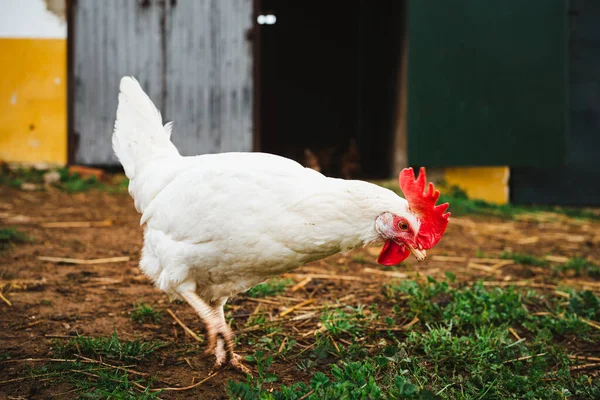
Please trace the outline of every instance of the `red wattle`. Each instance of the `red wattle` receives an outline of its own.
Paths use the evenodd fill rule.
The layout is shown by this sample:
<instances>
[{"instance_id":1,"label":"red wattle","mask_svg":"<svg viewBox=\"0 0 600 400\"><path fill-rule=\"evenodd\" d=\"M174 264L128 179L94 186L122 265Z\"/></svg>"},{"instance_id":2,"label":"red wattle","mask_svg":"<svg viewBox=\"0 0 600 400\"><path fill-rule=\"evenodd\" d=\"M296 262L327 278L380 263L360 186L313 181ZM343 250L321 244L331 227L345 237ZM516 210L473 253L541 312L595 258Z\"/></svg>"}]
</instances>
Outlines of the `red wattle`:
<instances>
[{"instance_id":1,"label":"red wattle","mask_svg":"<svg viewBox=\"0 0 600 400\"><path fill-rule=\"evenodd\" d=\"M410 252L406 246L402 246L391 240L386 241L380 254L378 257L377 262L382 265L387 266L392 266L398 264L404 260L409 256Z\"/></svg>"}]
</instances>

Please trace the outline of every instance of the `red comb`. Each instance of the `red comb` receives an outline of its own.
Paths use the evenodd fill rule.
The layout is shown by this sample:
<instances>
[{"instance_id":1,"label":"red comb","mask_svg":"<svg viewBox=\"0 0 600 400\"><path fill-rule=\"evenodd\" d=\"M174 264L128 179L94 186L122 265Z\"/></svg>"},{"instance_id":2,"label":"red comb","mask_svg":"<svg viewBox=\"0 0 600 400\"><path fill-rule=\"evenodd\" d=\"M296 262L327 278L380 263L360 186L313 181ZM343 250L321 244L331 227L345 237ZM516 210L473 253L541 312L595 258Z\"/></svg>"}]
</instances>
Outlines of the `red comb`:
<instances>
[{"instance_id":1,"label":"red comb","mask_svg":"<svg viewBox=\"0 0 600 400\"><path fill-rule=\"evenodd\" d=\"M425 249L429 249L435 246L439 241L443 235L447 227L450 214L445 212L450 204L447 203L436 205L440 192L434 189L433 183L430 182L425 193L426 175L425 168L421 166L418 178L415 178L414 172L412 168L406 168L402 170L399 176L399 185L405 197L409 204L410 209L419 217L421 224L417 238L417 242Z\"/></svg>"}]
</instances>

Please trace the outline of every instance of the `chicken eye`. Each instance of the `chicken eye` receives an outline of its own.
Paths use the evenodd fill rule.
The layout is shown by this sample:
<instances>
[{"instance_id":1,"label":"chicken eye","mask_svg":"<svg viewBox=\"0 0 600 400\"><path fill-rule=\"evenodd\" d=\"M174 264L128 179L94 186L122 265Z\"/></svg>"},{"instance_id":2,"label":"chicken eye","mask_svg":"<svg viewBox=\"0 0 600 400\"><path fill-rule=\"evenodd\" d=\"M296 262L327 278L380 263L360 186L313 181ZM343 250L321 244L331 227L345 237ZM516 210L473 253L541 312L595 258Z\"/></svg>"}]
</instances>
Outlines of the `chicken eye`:
<instances>
[{"instance_id":1,"label":"chicken eye","mask_svg":"<svg viewBox=\"0 0 600 400\"><path fill-rule=\"evenodd\" d=\"M402 231L406 231L408 230L408 226L407 222L403 221L400 221L398 224L398 228Z\"/></svg>"}]
</instances>

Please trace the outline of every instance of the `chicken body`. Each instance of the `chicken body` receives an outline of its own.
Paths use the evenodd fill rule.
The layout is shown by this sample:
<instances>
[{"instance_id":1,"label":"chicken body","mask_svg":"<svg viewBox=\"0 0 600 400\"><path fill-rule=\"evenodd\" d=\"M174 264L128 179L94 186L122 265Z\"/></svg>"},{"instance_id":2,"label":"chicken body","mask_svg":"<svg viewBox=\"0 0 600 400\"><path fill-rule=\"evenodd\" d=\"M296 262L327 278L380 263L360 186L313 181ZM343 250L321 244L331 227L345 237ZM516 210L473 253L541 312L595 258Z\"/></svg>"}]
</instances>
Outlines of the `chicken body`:
<instances>
[{"instance_id":1,"label":"chicken body","mask_svg":"<svg viewBox=\"0 0 600 400\"><path fill-rule=\"evenodd\" d=\"M378 241L379 235L375 228L375 218L384 211L401 212L407 209L406 201L387 189L363 182L328 178L293 161L273 155L257 153L226 153L215 155L165 158L149 163L131 183L131 192L142 213L142 223L147 223L141 267L156 283L160 289L176 295L183 285L192 285L203 299L212 301L244 291L274 276L287 272L308 262ZM161 175L162 182L155 181Z\"/></svg>"},{"instance_id":2,"label":"chicken body","mask_svg":"<svg viewBox=\"0 0 600 400\"><path fill-rule=\"evenodd\" d=\"M229 362L240 369L247 371L233 351L233 335L224 318L223 307L227 298L306 263L357 247L381 241L381 231L375 221L383 212L401 216L418 232L419 221L409 210L407 201L391 191L369 183L328 178L289 159L262 153L229 153L188 157L181 156L170 141L171 125L163 126L160 114L135 80L123 77L112 145L130 180L129 191L141 216L141 224L145 224L144 243L140 267L155 283L157 287L173 296L181 297L194 307L206 324L208 335L208 352L217 356L216 367Z\"/></svg>"}]
</instances>

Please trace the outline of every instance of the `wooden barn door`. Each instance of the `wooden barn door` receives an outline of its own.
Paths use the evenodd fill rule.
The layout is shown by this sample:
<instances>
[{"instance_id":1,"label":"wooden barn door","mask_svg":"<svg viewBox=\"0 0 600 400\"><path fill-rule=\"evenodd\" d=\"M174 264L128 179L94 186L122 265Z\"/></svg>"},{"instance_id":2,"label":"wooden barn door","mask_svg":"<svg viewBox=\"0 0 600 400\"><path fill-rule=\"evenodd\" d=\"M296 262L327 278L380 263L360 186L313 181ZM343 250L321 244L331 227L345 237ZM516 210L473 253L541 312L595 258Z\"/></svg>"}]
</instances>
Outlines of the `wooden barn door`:
<instances>
[{"instance_id":1,"label":"wooden barn door","mask_svg":"<svg viewBox=\"0 0 600 400\"><path fill-rule=\"evenodd\" d=\"M166 39L166 94L165 117L174 121L173 141L182 154L191 155L229 151L252 151L252 50L249 35L253 25L253 0L178 0L172 2L167 14Z\"/></svg>"},{"instance_id":2,"label":"wooden barn door","mask_svg":"<svg viewBox=\"0 0 600 400\"><path fill-rule=\"evenodd\" d=\"M79 164L112 165L119 164L112 150L111 139L117 104L118 86L120 78L125 75L135 75L152 99L161 107L162 86L161 77L163 68L161 50L160 8L153 6L144 7L136 0L78 0L73 2L69 40L71 41L70 102L70 133L73 137L71 153L71 161Z\"/></svg>"},{"instance_id":3,"label":"wooden barn door","mask_svg":"<svg viewBox=\"0 0 600 400\"><path fill-rule=\"evenodd\" d=\"M183 155L190 155L229 151L249 151L252 147L252 56L248 34L253 25L252 0L73 0L71 8L70 44L71 48L70 93L70 107L71 162L90 165L118 165L110 144L117 104L118 84L123 75L134 75L161 111L165 121L174 120L173 140Z\"/></svg>"},{"instance_id":4,"label":"wooden barn door","mask_svg":"<svg viewBox=\"0 0 600 400\"><path fill-rule=\"evenodd\" d=\"M410 165L445 166L483 166L487 165L556 166L564 163L567 123L567 0L510 0L496 1L466 0L457 1L437 0L414 0L408 4L408 156Z\"/></svg>"}]
</instances>

